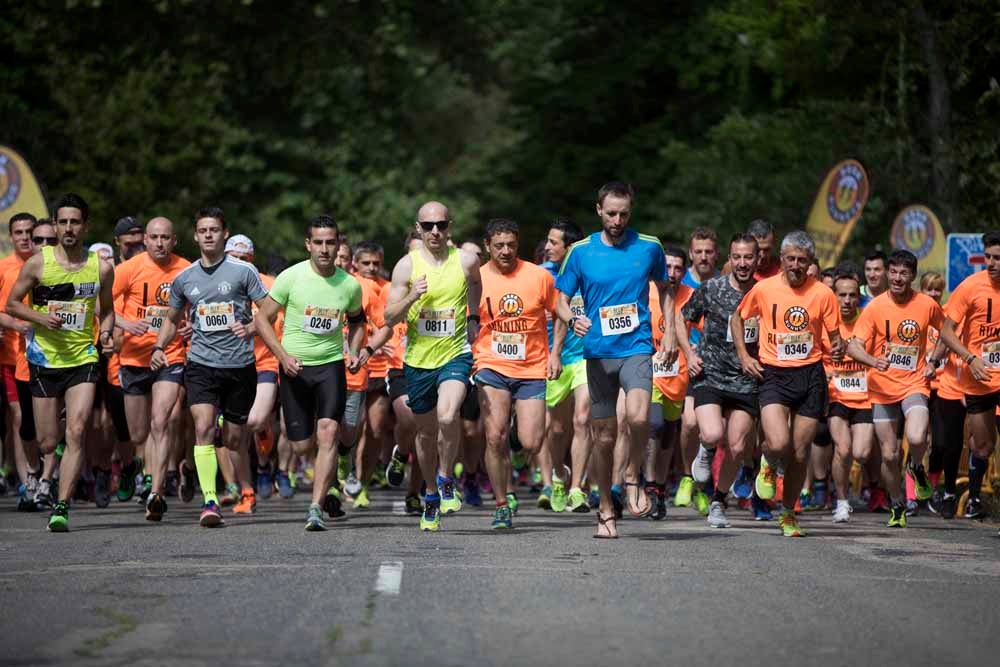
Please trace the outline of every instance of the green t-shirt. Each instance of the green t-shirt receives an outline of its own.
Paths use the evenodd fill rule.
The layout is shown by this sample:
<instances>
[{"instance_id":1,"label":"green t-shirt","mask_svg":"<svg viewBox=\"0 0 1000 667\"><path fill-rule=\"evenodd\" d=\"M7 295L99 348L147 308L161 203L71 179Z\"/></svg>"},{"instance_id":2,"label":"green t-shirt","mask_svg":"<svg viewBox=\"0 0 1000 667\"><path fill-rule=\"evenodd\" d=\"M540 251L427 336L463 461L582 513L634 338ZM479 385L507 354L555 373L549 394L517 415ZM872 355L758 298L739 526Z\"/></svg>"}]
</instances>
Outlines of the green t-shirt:
<instances>
[{"instance_id":1,"label":"green t-shirt","mask_svg":"<svg viewBox=\"0 0 1000 667\"><path fill-rule=\"evenodd\" d=\"M362 293L360 284L351 276L338 268L332 276L324 277L315 272L308 259L290 267L277 276L269 293L271 298L285 309L282 345L288 353L298 359L306 366L318 366L343 359L344 337L343 329L347 313L360 310L362 305Z\"/></svg>"}]
</instances>

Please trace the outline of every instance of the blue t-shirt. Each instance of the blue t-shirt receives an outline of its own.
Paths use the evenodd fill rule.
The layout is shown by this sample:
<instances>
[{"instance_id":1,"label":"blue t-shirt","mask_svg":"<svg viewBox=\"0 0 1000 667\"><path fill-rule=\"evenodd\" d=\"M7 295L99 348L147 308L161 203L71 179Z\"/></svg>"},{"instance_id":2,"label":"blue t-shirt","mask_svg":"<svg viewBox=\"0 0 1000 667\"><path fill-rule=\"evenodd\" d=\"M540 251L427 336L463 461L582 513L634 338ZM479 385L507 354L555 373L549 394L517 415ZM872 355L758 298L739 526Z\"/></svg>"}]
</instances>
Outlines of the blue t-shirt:
<instances>
[{"instance_id":1,"label":"blue t-shirt","mask_svg":"<svg viewBox=\"0 0 1000 667\"><path fill-rule=\"evenodd\" d=\"M584 355L583 339L571 331L567 331L560 356L561 364L565 366L575 363L583 359ZM582 297L578 291L570 300L571 308L577 316L584 314ZM554 278L558 278L559 266L552 262L546 261L540 265L549 271ZM549 350L552 350L553 338L553 322L550 318L547 324Z\"/></svg>"},{"instance_id":2,"label":"blue t-shirt","mask_svg":"<svg viewBox=\"0 0 1000 667\"><path fill-rule=\"evenodd\" d=\"M659 241L654 237L640 234L627 229L621 245L609 246L602 241L600 231L572 245L556 281L556 288L567 295L582 294L586 314L593 324L584 339L584 357L598 359L623 358L640 354L653 354L651 320L649 310L649 281L667 281L665 254Z\"/></svg>"}]
</instances>

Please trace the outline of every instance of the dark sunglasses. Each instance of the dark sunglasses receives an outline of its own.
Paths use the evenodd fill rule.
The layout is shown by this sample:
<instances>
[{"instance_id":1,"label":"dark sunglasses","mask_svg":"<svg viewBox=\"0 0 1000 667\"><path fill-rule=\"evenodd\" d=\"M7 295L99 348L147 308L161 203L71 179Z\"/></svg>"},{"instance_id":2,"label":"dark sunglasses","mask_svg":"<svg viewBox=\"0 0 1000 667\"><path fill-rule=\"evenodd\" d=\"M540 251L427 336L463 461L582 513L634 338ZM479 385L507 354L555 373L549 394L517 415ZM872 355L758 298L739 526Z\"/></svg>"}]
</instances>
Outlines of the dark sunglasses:
<instances>
[{"instance_id":1,"label":"dark sunglasses","mask_svg":"<svg viewBox=\"0 0 1000 667\"><path fill-rule=\"evenodd\" d=\"M439 231L446 231L450 223L450 220L441 220L439 221L417 221L423 231L428 232L432 231L436 225Z\"/></svg>"},{"instance_id":2,"label":"dark sunglasses","mask_svg":"<svg viewBox=\"0 0 1000 667\"><path fill-rule=\"evenodd\" d=\"M58 238L54 236L50 237L46 236L33 236L32 240L35 245L57 245L58 241Z\"/></svg>"}]
</instances>

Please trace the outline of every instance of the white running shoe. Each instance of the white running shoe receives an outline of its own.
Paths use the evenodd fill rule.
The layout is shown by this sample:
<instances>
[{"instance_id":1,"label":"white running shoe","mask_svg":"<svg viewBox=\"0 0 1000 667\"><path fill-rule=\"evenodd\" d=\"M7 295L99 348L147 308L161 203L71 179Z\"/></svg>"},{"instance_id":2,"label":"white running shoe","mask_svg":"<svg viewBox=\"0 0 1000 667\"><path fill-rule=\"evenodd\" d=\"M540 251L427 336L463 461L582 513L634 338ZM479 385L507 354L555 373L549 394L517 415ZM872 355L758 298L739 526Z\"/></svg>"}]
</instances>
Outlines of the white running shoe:
<instances>
[{"instance_id":1,"label":"white running shoe","mask_svg":"<svg viewBox=\"0 0 1000 667\"><path fill-rule=\"evenodd\" d=\"M851 508L849 502L841 500L838 500L835 509L834 509L832 521L835 523L845 523L849 522L851 512Z\"/></svg>"},{"instance_id":2,"label":"white running shoe","mask_svg":"<svg viewBox=\"0 0 1000 667\"><path fill-rule=\"evenodd\" d=\"M709 526L715 528L729 528L731 525L726 516L724 507L722 503L718 501L711 502L709 513L707 520Z\"/></svg>"},{"instance_id":3,"label":"white running shoe","mask_svg":"<svg viewBox=\"0 0 1000 667\"><path fill-rule=\"evenodd\" d=\"M707 482L711 478L712 470L712 462L716 450L712 450L706 449L704 445L699 445L699 449L697 455L692 463L691 470L692 477L696 482L703 483Z\"/></svg>"}]
</instances>

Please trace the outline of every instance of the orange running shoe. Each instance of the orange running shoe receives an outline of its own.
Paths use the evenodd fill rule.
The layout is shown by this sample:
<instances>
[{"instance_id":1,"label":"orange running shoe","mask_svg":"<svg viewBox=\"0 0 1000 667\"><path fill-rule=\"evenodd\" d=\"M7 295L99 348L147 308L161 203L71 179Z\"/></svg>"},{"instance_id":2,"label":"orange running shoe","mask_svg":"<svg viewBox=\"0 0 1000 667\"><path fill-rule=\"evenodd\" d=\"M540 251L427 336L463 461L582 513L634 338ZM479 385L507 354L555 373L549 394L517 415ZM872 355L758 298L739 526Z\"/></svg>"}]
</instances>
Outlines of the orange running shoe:
<instances>
[{"instance_id":1,"label":"orange running shoe","mask_svg":"<svg viewBox=\"0 0 1000 667\"><path fill-rule=\"evenodd\" d=\"M254 514L256 511L256 495L254 491L250 489L243 489L239 502L233 507L233 513L238 514Z\"/></svg>"}]
</instances>

